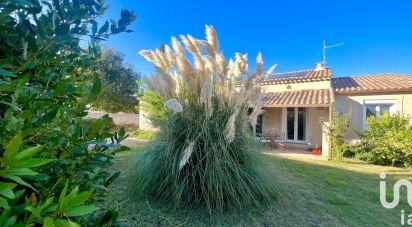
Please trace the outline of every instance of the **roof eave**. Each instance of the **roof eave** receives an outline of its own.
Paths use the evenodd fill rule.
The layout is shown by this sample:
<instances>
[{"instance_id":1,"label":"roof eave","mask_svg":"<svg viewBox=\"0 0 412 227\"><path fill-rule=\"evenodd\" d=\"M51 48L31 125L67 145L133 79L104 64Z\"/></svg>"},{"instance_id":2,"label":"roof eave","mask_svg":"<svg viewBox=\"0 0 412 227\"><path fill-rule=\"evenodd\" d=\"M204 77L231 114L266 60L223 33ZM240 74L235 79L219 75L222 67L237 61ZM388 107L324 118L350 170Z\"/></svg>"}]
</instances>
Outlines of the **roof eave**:
<instances>
[{"instance_id":1,"label":"roof eave","mask_svg":"<svg viewBox=\"0 0 412 227\"><path fill-rule=\"evenodd\" d=\"M331 81L331 78L317 78L309 79L305 78L307 79L300 79L288 80L276 79L268 80L261 82L261 85L269 85L286 84L301 83L314 82Z\"/></svg>"},{"instance_id":2,"label":"roof eave","mask_svg":"<svg viewBox=\"0 0 412 227\"><path fill-rule=\"evenodd\" d=\"M331 103L329 104L282 104L268 105L264 105L263 109L264 108L268 108L281 107L329 107L333 104Z\"/></svg>"},{"instance_id":3,"label":"roof eave","mask_svg":"<svg viewBox=\"0 0 412 227\"><path fill-rule=\"evenodd\" d=\"M357 90L343 91L339 91L335 90L335 93L339 95L344 95L361 94L375 94L382 93L386 94L391 93L389 94L398 93L412 92L412 88L404 88L402 89L395 89L377 90Z\"/></svg>"}]
</instances>

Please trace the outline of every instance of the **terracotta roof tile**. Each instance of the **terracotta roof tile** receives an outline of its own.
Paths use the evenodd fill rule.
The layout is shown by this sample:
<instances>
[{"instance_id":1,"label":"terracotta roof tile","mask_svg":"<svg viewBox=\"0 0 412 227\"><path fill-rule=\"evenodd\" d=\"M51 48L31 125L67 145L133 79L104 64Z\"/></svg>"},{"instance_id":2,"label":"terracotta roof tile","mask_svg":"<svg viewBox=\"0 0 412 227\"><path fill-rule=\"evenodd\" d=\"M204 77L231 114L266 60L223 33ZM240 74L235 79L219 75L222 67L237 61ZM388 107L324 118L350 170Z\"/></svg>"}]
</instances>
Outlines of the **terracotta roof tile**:
<instances>
[{"instance_id":1,"label":"terracotta roof tile","mask_svg":"<svg viewBox=\"0 0 412 227\"><path fill-rule=\"evenodd\" d=\"M334 97L332 89L319 89L317 90L299 90L295 91L273 92L269 92L264 94L263 102L265 106L270 107L276 107L299 106L328 106L334 102Z\"/></svg>"},{"instance_id":2,"label":"terracotta roof tile","mask_svg":"<svg viewBox=\"0 0 412 227\"><path fill-rule=\"evenodd\" d=\"M274 84L291 83L304 82L321 81L330 80L332 76L331 70L330 69L318 70L312 69L308 69L310 70L305 70L289 72L281 73L276 73L271 75L268 80L265 80L262 84L268 85L270 84Z\"/></svg>"},{"instance_id":3,"label":"terracotta roof tile","mask_svg":"<svg viewBox=\"0 0 412 227\"><path fill-rule=\"evenodd\" d=\"M332 79L332 85L336 93L340 94L355 93L362 93L385 92L408 91L412 91L412 76L400 74L386 73L388 74L380 74L363 76L347 77L338 77Z\"/></svg>"}]
</instances>

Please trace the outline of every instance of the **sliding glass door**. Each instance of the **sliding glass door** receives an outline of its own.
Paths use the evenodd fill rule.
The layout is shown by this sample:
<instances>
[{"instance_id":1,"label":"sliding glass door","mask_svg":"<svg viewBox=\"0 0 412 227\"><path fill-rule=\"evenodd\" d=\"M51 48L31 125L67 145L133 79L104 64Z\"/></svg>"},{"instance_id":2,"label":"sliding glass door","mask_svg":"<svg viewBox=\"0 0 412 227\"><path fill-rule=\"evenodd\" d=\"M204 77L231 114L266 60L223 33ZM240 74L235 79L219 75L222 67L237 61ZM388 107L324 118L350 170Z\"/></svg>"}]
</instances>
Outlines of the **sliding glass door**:
<instances>
[{"instance_id":1,"label":"sliding glass door","mask_svg":"<svg viewBox=\"0 0 412 227\"><path fill-rule=\"evenodd\" d=\"M295 130L295 108L287 108L287 139L290 140L294 140Z\"/></svg>"},{"instance_id":2,"label":"sliding glass door","mask_svg":"<svg viewBox=\"0 0 412 227\"><path fill-rule=\"evenodd\" d=\"M306 125L306 108L292 108L288 107L290 108L286 108L286 128L287 140L294 141L306 141L306 132L307 134Z\"/></svg>"}]
</instances>

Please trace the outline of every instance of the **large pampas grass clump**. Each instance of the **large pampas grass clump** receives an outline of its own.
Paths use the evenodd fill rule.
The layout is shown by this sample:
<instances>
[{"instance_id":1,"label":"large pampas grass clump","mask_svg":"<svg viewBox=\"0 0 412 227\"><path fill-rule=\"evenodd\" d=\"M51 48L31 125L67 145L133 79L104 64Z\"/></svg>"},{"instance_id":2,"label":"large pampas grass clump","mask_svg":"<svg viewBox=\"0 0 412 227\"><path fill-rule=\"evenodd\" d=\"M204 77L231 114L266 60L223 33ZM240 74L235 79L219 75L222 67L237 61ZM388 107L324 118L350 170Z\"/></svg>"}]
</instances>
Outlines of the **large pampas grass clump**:
<instances>
[{"instance_id":1,"label":"large pampas grass clump","mask_svg":"<svg viewBox=\"0 0 412 227\"><path fill-rule=\"evenodd\" d=\"M172 36L172 47L165 45L163 50L143 51L139 53L155 65L156 73L145 81L151 91L159 94L165 100L165 108L169 109L167 117L160 126L160 131L155 141L146 147L145 151L139 156L135 168L132 169L130 190L133 195L151 199L175 207L188 206L192 207L197 206L220 210L232 207L246 207L263 205L273 200L275 195L274 188L275 183L270 168L262 154L256 151L249 126L255 129L256 119L262 110L262 91L259 85L275 68L271 67L267 72L263 72L263 61L260 52L256 59L256 66L253 73L248 73L247 55L236 53L234 60L227 62L220 51L216 32L212 26L206 26L206 40L199 40L189 35L180 37L182 42Z\"/></svg>"}]
</instances>

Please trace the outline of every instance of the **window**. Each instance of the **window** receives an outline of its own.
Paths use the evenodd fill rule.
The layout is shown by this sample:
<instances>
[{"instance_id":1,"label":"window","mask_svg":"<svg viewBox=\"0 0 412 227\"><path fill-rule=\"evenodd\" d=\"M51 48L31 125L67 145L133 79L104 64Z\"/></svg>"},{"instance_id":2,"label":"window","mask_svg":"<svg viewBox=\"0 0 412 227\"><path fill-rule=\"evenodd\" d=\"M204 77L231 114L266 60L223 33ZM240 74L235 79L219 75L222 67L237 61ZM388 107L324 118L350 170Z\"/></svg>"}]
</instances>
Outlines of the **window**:
<instances>
[{"instance_id":1,"label":"window","mask_svg":"<svg viewBox=\"0 0 412 227\"><path fill-rule=\"evenodd\" d=\"M306 108L287 108L286 111L286 124L287 140L300 141L305 141L306 139Z\"/></svg>"},{"instance_id":2,"label":"window","mask_svg":"<svg viewBox=\"0 0 412 227\"><path fill-rule=\"evenodd\" d=\"M257 117L256 128L256 136L260 136L262 135L263 127L263 115L261 114ZM249 117L252 112L253 112L253 108L249 108L248 111L248 115ZM251 124L249 124L249 129L250 127L251 132L253 132L253 128Z\"/></svg>"},{"instance_id":3,"label":"window","mask_svg":"<svg viewBox=\"0 0 412 227\"><path fill-rule=\"evenodd\" d=\"M373 116L379 120L381 114L387 113L391 114L396 113L396 109L397 105L395 104L399 101L396 99L371 99L369 100L364 100L363 103L364 112L363 113L363 123L362 127L360 124L359 130L365 130L367 127L367 118L371 116Z\"/></svg>"},{"instance_id":4,"label":"window","mask_svg":"<svg viewBox=\"0 0 412 227\"><path fill-rule=\"evenodd\" d=\"M306 136L305 137L306 131L306 108L298 108L298 140L305 140Z\"/></svg>"},{"instance_id":5,"label":"window","mask_svg":"<svg viewBox=\"0 0 412 227\"><path fill-rule=\"evenodd\" d=\"M366 107L366 118L370 117L371 116L378 117L383 114L386 113L390 113L391 106L393 105L389 104L367 104Z\"/></svg>"},{"instance_id":6,"label":"window","mask_svg":"<svg viewBox=\"0 0 412 227\"><path fill-rule=\"evenodd\" d=\"M294 140L295 124L295 116L294 112L295 108L287 108L287 139L290 140Z\"/></svg>"},{"instance_id":7,"label":"window","mask_svg":"<svg viewBox=\"0 0 412 227\"><path fill-rule=\"evenodd\" d=\"M264 115L260 114L257 119L256 132L257 135L260 136L262 135L263 127L262 128L263 124L263 116Z\"/></svg>"}]
</instances>

